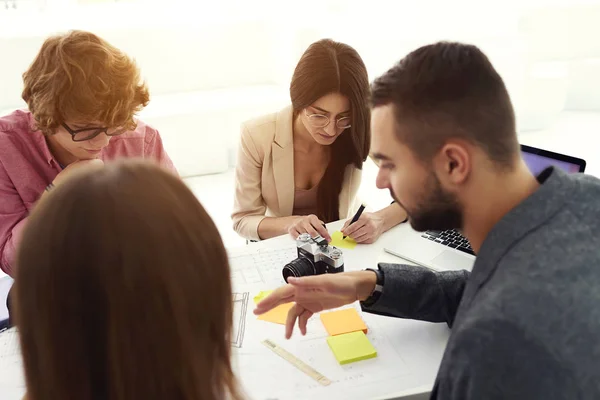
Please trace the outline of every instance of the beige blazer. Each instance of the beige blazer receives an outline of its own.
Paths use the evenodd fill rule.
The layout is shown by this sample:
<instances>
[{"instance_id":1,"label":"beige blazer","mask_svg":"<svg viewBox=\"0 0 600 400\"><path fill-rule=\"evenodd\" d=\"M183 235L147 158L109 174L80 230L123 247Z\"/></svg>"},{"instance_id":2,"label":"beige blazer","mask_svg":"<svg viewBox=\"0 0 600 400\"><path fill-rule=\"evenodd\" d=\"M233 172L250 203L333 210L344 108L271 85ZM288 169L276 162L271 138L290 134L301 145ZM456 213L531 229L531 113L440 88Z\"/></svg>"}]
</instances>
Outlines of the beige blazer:
<instances>
[{"instance_id":1,"label":"beige blazer","mask_svg":"<svg viewBox=\"0 0 600 400\"><path fill-rule=\"evenodd\" d=\"M248 239L259 240L258 227L263 218L269 216L276 217L291 216L293 211L295 190L294 174L293 121L293 108L289 106L277 112L242 123L241 134L235 177L235 189L234 208L232 216L234 230L243 237ZM360 185L362 171L349 164L346 170L339 201L339 214L342 219L350 217L358 206L356 202L356 194Z\"/></svg>"}]
</instances>

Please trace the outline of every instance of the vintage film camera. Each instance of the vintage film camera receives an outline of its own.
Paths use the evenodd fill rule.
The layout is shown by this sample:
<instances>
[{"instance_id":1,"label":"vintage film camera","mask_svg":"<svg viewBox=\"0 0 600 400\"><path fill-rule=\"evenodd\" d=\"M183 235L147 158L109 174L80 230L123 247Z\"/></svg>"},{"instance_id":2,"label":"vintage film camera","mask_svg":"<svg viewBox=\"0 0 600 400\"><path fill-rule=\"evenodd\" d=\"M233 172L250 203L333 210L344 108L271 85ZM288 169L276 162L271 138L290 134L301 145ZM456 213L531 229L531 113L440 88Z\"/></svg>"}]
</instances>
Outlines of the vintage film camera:
<instances>
[{"instance_id":1,"label":"vintage film camera","mask_svg":"<svg viewBox=\"0 0 600 400\"><path fill-rule=\"evenodd\" d=\"M312 237L307 233L303 233L297 238L296 242L298 254L298 258L291 261L283 267L282 273L286 283L289 276L298 277L343 272L344 270L342 251L328 244L326 240L320 236Z\"/></svg>"}]
</instances>

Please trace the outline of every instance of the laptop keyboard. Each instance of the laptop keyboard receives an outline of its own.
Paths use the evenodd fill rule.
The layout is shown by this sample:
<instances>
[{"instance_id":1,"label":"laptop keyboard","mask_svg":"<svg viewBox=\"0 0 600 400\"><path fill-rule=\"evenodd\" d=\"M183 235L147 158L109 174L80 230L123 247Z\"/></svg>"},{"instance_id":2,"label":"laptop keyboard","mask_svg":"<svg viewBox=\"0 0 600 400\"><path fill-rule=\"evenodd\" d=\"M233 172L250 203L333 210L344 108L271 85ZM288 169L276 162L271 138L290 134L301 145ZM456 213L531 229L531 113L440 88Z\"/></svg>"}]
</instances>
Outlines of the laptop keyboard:
<instances>
[{"instance_id":1,"label":"laptop keyboard","mask_svg":"<svg viewBox=\"0 0 600 400\"><path fill-rule=\"evenodd\" d=\"M446 230L441 232L435 231L428 231L422 234L422 237L441 244L464 252L471 255L475 255L475 254L468 240L457 231L455 230Z\"/></svg>"}]
</instances>

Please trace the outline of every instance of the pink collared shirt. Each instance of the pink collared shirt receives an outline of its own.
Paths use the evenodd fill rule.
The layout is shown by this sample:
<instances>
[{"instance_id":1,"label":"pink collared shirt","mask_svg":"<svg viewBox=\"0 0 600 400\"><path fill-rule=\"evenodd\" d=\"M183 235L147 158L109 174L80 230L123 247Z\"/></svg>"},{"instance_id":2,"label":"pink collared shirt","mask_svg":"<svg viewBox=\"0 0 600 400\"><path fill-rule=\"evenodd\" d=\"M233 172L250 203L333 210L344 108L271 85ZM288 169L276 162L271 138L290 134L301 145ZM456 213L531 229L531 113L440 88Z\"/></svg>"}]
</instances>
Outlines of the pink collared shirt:
<instances>
[{"instance_id":1,"label":"pink collared shirt","mask_svg":"<svg viewBox=\"0 0 600 400\"><path fill-rule=\"evenodd\" d=\"M50 152L43 134L35 128L34 119L29 111L19 110L0 118L0 268L10 276L14 273L14 261L17 245L28 216L39 197L62 169ZM105 161L126 157L133 157L154 159L162 166L176 172L173 164L163 147L161 138L158 131L138 120L137 129L112 138L110 142L102 151L99 158Z\"/></svg>"}]
</instances>

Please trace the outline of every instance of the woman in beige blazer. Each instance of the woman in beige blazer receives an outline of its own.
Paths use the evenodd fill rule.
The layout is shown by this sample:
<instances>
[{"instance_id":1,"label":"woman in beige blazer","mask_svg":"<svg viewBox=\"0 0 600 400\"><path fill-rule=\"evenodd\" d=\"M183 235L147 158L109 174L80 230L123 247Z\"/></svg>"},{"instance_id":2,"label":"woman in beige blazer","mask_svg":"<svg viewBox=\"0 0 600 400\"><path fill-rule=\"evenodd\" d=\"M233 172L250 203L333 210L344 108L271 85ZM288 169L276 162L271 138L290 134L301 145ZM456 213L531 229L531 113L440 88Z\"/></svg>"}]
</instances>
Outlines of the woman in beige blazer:
<instances>
[{"instance_id":1,"label":"woman in beige blazer","mask_svg":"<svg viewBox=\"0 0 600 400\"><path fill-rule=\"evenodd\" d=\"M295 69L290 88L292 104L277 112L260 117L242 124L237 166L233 220L234 230L247 239L258 240L289 233L294 237L305 232L332 240L322 224L340 219L351 217L358 207L355 197L361 181L362 164L368 156L370 143L370 112L368 102L369 85L366 68L358 53L348 45L326 39L313 43L304 53ZM357 222L348 227L348 221L341 231L361 243L372 243L386 230L406 219L406 215L399 205L394 204L374 213L365 212Z\"/></svg>"}]
</instances>

